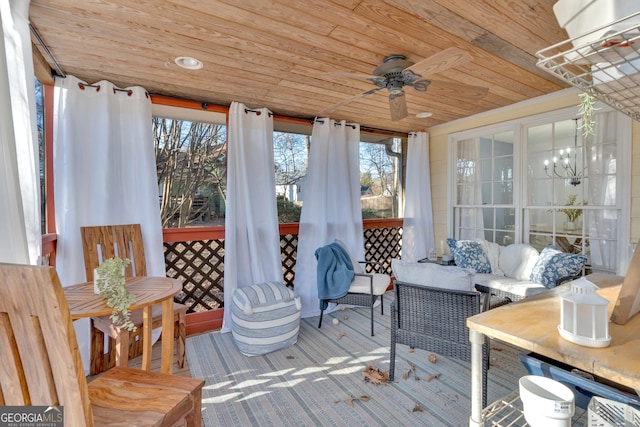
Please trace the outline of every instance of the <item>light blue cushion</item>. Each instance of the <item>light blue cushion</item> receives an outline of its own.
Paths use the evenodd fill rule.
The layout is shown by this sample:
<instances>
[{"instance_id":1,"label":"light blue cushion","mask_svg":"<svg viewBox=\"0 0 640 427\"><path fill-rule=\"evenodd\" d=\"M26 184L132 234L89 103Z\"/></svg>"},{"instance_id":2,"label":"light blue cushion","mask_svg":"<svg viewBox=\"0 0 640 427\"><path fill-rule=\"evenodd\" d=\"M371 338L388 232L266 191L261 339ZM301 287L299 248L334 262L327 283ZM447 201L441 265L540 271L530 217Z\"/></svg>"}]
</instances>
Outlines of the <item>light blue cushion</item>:
<instances>
[{"instance_id":1,"label":"light blue cushion","mask_svg":"<svg viewBox=\"0 0 640 427\"><path fill-rule=\"evenodd\" d=\"M538 260L533 268L530 278L530 281L541 284L548 288L552 288L556 286L557 280L564 277L577 275L583 270L588 258L584 255L564 253L550 244L542 250Z\"/></svg>"},{"instance_id":2,"label":"light blue cushion","mask_svg":"<svg viewBox=\"0 0 640 427\"><path fill-rule=\"evenodd\" d=\"M472 269L479 273L490 273L492 272L489 260L480 243L475 241L467 240L456 240L449 237L446 241L454 257L454 261L458 267Z\"/></svg>"}]
</instances>

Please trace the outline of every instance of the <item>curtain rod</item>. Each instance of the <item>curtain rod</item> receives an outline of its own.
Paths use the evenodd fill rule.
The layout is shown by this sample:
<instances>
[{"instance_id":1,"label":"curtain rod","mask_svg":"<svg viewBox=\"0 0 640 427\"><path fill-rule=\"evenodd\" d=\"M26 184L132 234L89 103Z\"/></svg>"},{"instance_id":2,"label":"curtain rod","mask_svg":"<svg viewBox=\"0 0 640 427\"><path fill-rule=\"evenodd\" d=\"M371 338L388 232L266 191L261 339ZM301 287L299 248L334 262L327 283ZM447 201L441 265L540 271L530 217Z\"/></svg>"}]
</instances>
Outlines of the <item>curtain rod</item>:
<instances>
[{"instance_id":1,"label":"curtain rod","mask_svg":"<svg viewBox=\"0 0 640 427\"><path fill-rule=\"evenodd\" d=\"M351 127L352 129L356 129L357 125L352 123L345 123L345 125ZM313 122L317 122L323 124L324 124L324 119L319 119L315 118ZM340 126L341 124L341 123L336 121L334 124L336 126Z\"/></svg>"},{"instance_id":2,"label":"curtain rod","mask_svg":"<svg viewBox=\"0 0 640 427\"><path fill-rule=\"evenodd\" d=\"M262 114L262 111L261 110L257 110L245 108L244 110L246 114L250 112L256 113L257 117L258 116ZM273 117L273 113L269 111L268 114L269 117Z\"/></svg>"},{"instance_id":3,"label":"curtain rod","mask_svg":"<svg viewBox=\"0 0 640 427\"><path fill-rule=\"evenodd\" d=\"M29 27L31 32L37 40L55 67L55 74L61 77L66 77L66 75L48 47L41 36L35 28L30 22Z\"/></svg>"},{"instance_id":4,"label":"curtain rod","mask_svg":"<svg viewBox=\"0 0 640 427\"><path fill-rule=\"evenodd\" d=\"M96 88L97 91L99 91L101 87L99 84L87 84L82 82L78 82L78 87L83 90L87 87ZM129 89L124 89L118 88L114 86L113 91L114 93L119 92L126 92L130 97L133 93L133 90ZM144 91L147 98L150 96L148 92Z\"/></svg>"},{"instance_id":5,"label":"curtain rod","mask_svg":"<svg viewBox=\"0 0 640 427\"><path fill-rule=\"evenodd\" d=\"M220 112L228 112L229 108L228 106L191 99L175 97L161 94L151 94L152 98L161 98L171 100L181 101L187 103L192 103L200 109L207 110L210 106L220 108ZM274 120L296 124L307 125L312 125L316 117L296 117L273 114ZM404 132L400 132L364 126L360 125L361 132L364 132L393 137L407 137L408 133Z\"/></svg>"}]
</instances>

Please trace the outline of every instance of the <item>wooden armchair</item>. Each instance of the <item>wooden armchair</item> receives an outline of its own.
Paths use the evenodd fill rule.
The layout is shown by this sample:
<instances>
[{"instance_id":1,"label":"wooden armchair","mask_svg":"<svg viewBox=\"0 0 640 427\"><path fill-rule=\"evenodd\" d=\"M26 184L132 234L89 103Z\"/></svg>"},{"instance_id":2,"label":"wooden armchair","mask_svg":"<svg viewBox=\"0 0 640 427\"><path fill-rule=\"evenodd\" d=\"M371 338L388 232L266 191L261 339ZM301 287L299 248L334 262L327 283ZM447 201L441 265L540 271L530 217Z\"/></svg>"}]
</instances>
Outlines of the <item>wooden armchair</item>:
<instances>
[{"instance_id":1,"label":"wooden armchair","mask_svg":"<svg viewBox=\"0 0 640 427\"><path fill-rule=\"evenodd\" d=\"M103 260L117 256L131 259L131 264L125 271L125 277L145 276L147 272L140 224L123 225L81 227L86 277L87 281L93 281L93 270L98 267ZM97 317L91 318L91 351L90 374L94 375L115 366L127 367L128 359L139 356L142 352L142 338L141 334L143 319L142 310L133 310L131 314L131 320L137 327L137 332L132 332L114 325L108 316ZM176 345L178 366L183 368L185 359L186 317L187 306L179 303L174 303L175 328L177 339ZM162 312L160 306L154 306L152 312L152 328L159 328L162 324ZM106 355L104 349L104 334L110 337Z\"/></svg>"},{"instance_id":2,"label":"wooden armchair","mask_svg":"<svg viewBox=\"0 0 640 427\"><path fill-rule=\"evenodd\" d=\"M454 357L471 362L471 344L469 340L469 331L466 325L466 319L481 312L481 293L437 288L395 281L394 286L395 299L391 307L391 334L389 379L393 382L394 378L396 351L396 344L403 344L413 348L418 348L445 356ZM482 373L483 391L483 407L486 407L487 373L489 365L489 351L486 341L483 347L483 369Z\"/></svg>"},{"instance_id":3,"label":"wooden armchair","mask_svg":"<svg viewBox=\"0 0 640 427\"><path fill-rule=\"evenodd\" d=\"M195 379L133 369L116 367L87 384L66 299L55 270L51 267L0 264L0 357L3 365L0 371L0 405L31 406L63 406L65 426L165 426L184 425L201 426L201 395L204 381Z\"/></svg>"}]
</instances>

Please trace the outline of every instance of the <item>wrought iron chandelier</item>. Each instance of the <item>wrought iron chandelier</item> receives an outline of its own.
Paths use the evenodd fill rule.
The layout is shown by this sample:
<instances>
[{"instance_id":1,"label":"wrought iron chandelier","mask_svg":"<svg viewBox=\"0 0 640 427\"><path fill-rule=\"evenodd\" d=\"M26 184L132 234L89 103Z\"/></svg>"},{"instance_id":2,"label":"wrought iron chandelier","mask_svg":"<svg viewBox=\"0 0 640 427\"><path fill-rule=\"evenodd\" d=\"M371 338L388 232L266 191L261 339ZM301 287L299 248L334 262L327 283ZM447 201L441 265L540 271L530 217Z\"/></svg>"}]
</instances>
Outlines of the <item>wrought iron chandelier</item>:
<instances>
[{"instance_id":1,"label":"wrought iron chandelier","mask_svg":"<svg viewBox=\"0 0 640 427\"><path fill-rule=\"evenodd\" d=\"M569 147L559 150L559 157L555 156L552 159L553 165L551 170L549 159L544 161L544 169L547 176L551 178L556 177L566 179L570 185L575 186L580 185L584 176L584 169L578 169L577 159L578 155L577 145L578 131L578 119L573 119L575 123L574 147L573 150ZM558 171L563 169L563 174Z\"/></svg>"}]
</instances>

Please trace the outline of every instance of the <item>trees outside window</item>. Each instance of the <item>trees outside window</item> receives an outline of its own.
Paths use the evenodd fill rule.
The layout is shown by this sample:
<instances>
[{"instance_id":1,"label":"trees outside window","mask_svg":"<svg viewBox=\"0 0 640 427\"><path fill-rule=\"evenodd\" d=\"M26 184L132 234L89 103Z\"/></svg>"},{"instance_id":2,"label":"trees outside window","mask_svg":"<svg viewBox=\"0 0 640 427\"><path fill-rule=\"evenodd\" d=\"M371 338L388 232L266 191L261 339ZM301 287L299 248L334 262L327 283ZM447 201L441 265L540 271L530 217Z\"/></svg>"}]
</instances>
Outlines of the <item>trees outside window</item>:
<instances>
[{"instance_id":1,"label":"trees outside window","mask_svg":"<svg viewBox=\"0 0 640 427\"><path fill-rule=\"evenodd\" d=\"M395 153L399 152L400 140L392 139L385 144L361 142L360 146L361 196L363 219L398 217L399 183L399 168L398 164L399 156L390 155L389 150Z\"/></svg>"},{"instance_id":2,"label":"trees outside window","mask_svg":"<svg viewBox=\"0 0 640 427\"><path fill-rule=\"evenodd\" d=\"M226 127L218 124L187 121L167 118L153 117L153 130L160 197L159 202L163 227L185 227L191 225L223 225L226 196Z\"/></svg>"},{"instance_id":3,"label":"trees outside window","mask_svg":"<svg viewBox=\"0 0 640 427\"><path fill-rule=\"evenodd\" d=\"M181 118L174 118L169 114L153 116L153 134L157 167L158 185L160 196L159 204L163 228L224 225L226 198L226 126L220 123L219 117L209 122L189 119L189 114L175 114ZM400 195L399 161L400 139L390 139L382 143L360 142L361 195L363 218L385 218L398 216ZM295 223L299 221L305 191L314 191L304 187L304 179L306 175L308 155L313 143L309 135L298 133L274 131L274 169L279 223Z\"/></svg>"}]
</instances>

